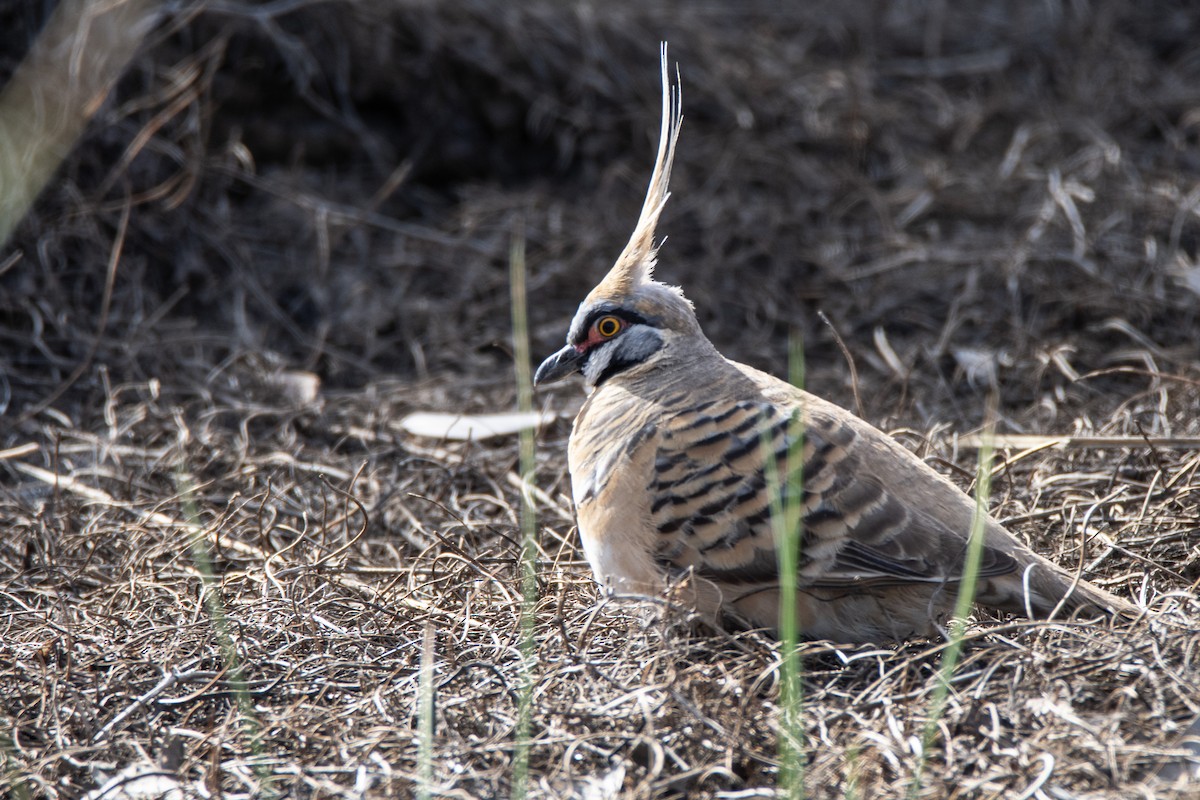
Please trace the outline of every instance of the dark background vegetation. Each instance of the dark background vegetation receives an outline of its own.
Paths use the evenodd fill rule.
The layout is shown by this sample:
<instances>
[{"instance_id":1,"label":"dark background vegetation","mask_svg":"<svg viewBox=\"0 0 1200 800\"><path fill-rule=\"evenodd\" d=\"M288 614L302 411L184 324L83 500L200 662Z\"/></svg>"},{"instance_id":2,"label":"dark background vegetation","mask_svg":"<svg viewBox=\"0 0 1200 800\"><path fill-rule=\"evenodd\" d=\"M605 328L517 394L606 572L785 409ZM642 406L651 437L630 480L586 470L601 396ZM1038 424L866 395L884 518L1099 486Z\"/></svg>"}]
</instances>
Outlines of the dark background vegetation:
<instances>
[{"instance_id":1,"label":"dark background vegetation","mask_svg":"<svg viewBox=\"0 0 1200 800\"><path fill-rule=\"evenodd\" d=\"M808 387L884 426L921 432L905 440L969 477L973 457L946 435L974 431L995 392L1005 432L1147 437L1146 447L1044 453L1016 460L997 486L998 513L1042 550L1074 566L1082 514L1108 531L1105 559L1090 565L1113 591L1174 612L1194 630L1199 528L1195 451L1165 443L1200 431L1200 8L1193 2L482 2L206 2L173 3L49 187L0 254L0 451L34 443L38 450L0 461L2 661L13 775L38 775L34 795L78 797L120 766L148 758L192 785L237 794L274 786L299 796L403 796L412 791L415 665L427 620L441 641L438 781L449 795L507 794L512 737L504 683L513 679L512 558L515 446L422 443L395 425L412 408L462 412L514 407L508 262L514 236L526 241L534 354L557 350L577 303L618 255L636 219L655 152L659 109L658 42L666 40L681 74L685 116L657 277L685 287L709 336L725 354L781 375L793 332L804 340ZM695 639L621 615L589 617L595 597L571 535L561 424L541 435L543 662L534 787L553 795L622 763L631 795L705 794L770 784L774 738L770 640ZM974 700L950 714L970 758L939 751L926 772L929 797L1022 792L1053 751L1060 796L1120 796L1151 776L1196 708L1195 632L1081 641L1069 626L1020 644L980 637ZM914 760L894 726L920 733L935 656L914 645L853 661L814 655L814 796L880 795L908 785ZM216 569L255 689L269 760L240 738L216 634L206 624L199 574L180 556L194 527L216 542ZM10 76L52 9L49 2L0 6L0 82ZM115 732L95 732L184 660L203 674L192 702L147 703ZM303 372L320 378L320 397L298 402L285 379ZM101 489L100 499L38 477L21 463ZM658 687L650 711L618 701L641 683ZM538 399L569 413L580 393L570 385ZM390 768L339 751L341 739L373 749ZM1095 743L1054 711L1075 702ZM492 614L493 640L466 622ZM110 253L121 252L107 301ZM357 764L371 776L357 795Z\"/></svg>"}]
</instances>

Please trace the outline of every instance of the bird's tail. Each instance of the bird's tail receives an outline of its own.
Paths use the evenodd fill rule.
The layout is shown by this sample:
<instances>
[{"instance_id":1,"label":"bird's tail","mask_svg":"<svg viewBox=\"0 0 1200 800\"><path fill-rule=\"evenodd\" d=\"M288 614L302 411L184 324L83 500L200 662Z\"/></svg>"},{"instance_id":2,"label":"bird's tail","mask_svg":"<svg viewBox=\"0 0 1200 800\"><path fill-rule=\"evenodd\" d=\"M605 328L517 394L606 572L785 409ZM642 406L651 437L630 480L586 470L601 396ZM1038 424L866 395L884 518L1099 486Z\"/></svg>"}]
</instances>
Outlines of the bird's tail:
<instances>
[{"instance_id":1,"label":"bird's tail","mask_svg":"<svg viewBox=\"0 0 1200 800\"><path fill-rule=\"evenodd\" d=\"M1134 619L1142 614L1136 606L1087 581L1067 573L1050 562L1039 559L1027 564L1015 573L983 582L976 599L979 603L1018 615L1040 619L1078 616Z\"/></svg>"}]
</instances>

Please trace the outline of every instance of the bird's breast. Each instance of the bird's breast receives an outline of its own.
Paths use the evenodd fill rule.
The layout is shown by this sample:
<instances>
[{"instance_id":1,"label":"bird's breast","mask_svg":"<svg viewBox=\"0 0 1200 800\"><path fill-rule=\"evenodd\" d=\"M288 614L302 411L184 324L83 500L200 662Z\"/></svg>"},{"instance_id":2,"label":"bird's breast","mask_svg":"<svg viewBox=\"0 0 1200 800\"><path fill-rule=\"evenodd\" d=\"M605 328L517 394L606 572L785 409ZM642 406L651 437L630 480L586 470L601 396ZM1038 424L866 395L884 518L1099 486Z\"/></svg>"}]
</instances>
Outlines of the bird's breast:
<instances>
[{"instance_id":1,"label":"bird's breast","mask_svg":"<svg viewBox=\"0 0 1200 800\"><path fill-rule=\"evenodd\" d=\"M568 450L569 464L579 532L585 553L598 580L615 588L643 592L657 590L662 576L655 568L653 555L654 537L647 486L651 479L658 426L650 410L602 389L591 396L575 421Z\"/></svg>"}]
</instances>

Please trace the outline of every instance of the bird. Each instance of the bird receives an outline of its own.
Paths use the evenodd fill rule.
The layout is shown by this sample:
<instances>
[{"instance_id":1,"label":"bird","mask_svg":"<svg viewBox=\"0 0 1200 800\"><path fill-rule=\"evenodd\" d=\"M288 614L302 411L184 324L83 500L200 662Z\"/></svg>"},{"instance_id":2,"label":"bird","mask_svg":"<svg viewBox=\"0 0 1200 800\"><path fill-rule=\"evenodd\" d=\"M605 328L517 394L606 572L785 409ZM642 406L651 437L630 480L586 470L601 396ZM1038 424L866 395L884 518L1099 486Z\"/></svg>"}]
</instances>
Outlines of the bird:
<instances>
[{"instance_id":1,"label":"bird","mask_svg":"<svg viewBox=\"0 0 1200 800\"><path fill-rule=\"evenodd\" d=\"M672 589L702 614L721 622L778 630L780 621L780 511L787 501L800 517L795 574L795 617L801 637L853 643L879 643L945 635L963 578L977 502L892 437L841 407L754 368L723 357L702 330L693 306L681 289L653 279L658 253L654 234L665 204L682 118L681 82L670 80L665 44L661 51L663 105L657 157L639 219L627 245L603 280L582 301L570 324L565 346L542 362L533 377L537 387L580 373L587 391L568 441L568 466L579 537L596 580L612 592L651 595ZM1136 607L1037 554L983 511L975 604L1030 619L1070 614L1132 616Z\"/></svg>"}]
</instances>

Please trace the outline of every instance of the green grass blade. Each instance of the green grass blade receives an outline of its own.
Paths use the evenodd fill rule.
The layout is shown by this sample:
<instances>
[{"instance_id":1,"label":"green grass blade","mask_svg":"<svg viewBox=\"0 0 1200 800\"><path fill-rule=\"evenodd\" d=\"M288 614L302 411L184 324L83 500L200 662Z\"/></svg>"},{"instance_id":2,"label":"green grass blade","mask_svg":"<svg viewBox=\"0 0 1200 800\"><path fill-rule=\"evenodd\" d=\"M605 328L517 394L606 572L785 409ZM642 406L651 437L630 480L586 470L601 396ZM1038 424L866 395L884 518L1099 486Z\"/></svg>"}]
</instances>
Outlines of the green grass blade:
<instances>
[{"instance_id":1,"label":"green grass blade","mask_svg":"<svg viewBox=\"0 0 1200 800\"><path fill-rule=\"evenodd\" d=\"M434 674L435 636L432 621L426 623L420 663L418 694L418 771L417 796L419 800L429 800L433 793L433 780L434 694Z\"/></svg>"},{"instance_id":2,"label":"green grass blade","mask_svg":"<svg viewBox=\"0 0 1200 800\"><path fill-rule=\"evenodd\" d=\"M0 732L0 796L11 797L15 800L26 800L30 797L29 782L22 774L19 764L9 754L14 751L15 746L10 736Z\"/></svg>"},{"instance_id":3,"label":"green grass blade","mask_svg":"<svg viewBox=\"0 0 1200 800\"><path fill-rule=\"evenodd\" d=\"M519 467L522 481L521 504L519 513L522 543L520 564L522 605L519 626L519 650L521 658L521 675L518 696L518 715L512 777L512 798L519 800L527 795L533 686L536 668L535 619L537 596L536 563L538 553L536 512L530 491L535 477L535 452L534 429L528 427L520 432ZM519 231L514 237L510 252L510 279L512 306L512 326L517 388L518 409L522 412L532 412L532 378L527 318L525 246L523 236Z\"/></svg>"},{"instance_id":4,"label":"green grass blade","mask_svg":"<svg viewBox=\"0 0 1200 800\"><path fill-rule=\"evenodd\" d=\"M250 752L255 756L253 772L260 783L258 790L259 796L270 798L277 796L270 773L264 763L263 735L256 715L221 591L221 580L215 573L209 553L209 543L203 532L195 500L194 489L189 477L181 469L175 477L185 516L191 524L187 526L190 556L200 575L204 607L209 617L217 644L218 651L227 676L225 681L235 701L243 734L246 738Z\"/></svg>"},{"instance_id":5,"label":"green grass blade","mask_svg":"<svg viewBox=\"0 0 1200 800\"><path fill-rule=\"evenodd\" d=\"M780 698L781 717L778 747L779 785L787 797L797 799L805 797L804 774L803 677L799 646L801 635L796 614L797 580L801 554L804 426L803 409L796 409L788 424L789 444L784 475L773 457L774 450L768 431L763 431L764 469L777 552L779 576L779 616L781 693ZM802 387L804 378L803 351L797 339L793 339L789 351L789 377L794 386Z\"/></svg>"},{"instance_id":6,"label":"green grass blade","mask_svg":"<svg viewBox=\"0 0 1200 800\"><path fill-rule=\"evenodd\" d=\"M928 720L923 731L921 752L907 796L912 799L918 796L922 785L924 769L929 757L929 752L937 737L938 727L948 699L952 680L961 652L966 623L974 604L978 583L978 577L983 551L991 487L991 472L994 450L994 408L990 407L987 424L981 438L976 477L975 503L961 583L955 606L954 616L949 625L948 639L937 675L937 682L932 694Z\"/></svg>"}]
</instances>

